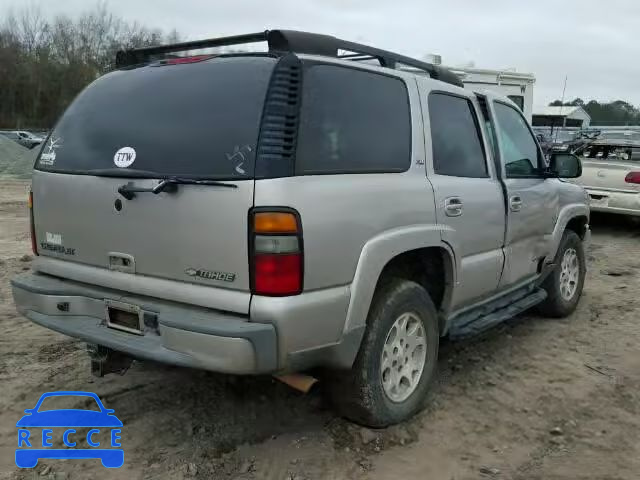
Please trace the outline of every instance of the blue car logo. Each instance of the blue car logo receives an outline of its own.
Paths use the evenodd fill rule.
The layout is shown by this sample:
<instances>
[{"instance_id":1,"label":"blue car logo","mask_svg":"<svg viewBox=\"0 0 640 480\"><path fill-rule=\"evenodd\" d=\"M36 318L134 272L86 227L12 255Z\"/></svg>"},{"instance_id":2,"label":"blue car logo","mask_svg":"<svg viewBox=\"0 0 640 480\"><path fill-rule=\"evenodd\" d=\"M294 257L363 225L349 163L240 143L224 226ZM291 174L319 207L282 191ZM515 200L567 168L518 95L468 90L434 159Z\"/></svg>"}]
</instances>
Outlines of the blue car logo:
<instances>
[{"instance_id":1,"label":"blue car logo","mask_svg":"<svg viewBox=\"0 0 640 480\"><path fill-rule=\"evenodd\" d=\"M75 391L45 392L33 409L24 410L26 414L17 422L18 432L18 447L15 453L15 464L21 468L34 468L40 459L100 459L105 468L120 468L124 461L124 454L120 444L122 423L114 414L114 410L105 408L100 399L95 393ZM43 402L50 404L54 400L60 400L56 397L89 397L84 399L88 404L97 405L97 410L85 409L47 409ZM54 429L60 436L65 448L54 448ZM85 435L78 432L75 428L90 429ZM83 448L85 443L90 448Z\"/></svg>"}]
</instances>

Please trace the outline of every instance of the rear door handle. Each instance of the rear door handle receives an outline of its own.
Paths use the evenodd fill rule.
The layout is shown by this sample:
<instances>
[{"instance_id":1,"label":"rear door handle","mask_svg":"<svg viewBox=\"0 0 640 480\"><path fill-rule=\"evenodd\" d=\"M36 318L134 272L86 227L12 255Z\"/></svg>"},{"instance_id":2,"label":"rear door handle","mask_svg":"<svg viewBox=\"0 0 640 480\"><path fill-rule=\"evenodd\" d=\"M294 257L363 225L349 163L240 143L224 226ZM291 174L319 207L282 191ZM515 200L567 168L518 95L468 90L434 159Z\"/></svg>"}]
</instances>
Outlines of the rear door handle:
<instances>
[{"instance_id":1,"label":"rear door handle","mask_svg":"<svg viewBox=\"0 0 640 480\"><path fill-rule=\"evenodd\" d=\"M446 216L454 217L462 215L463 211L463 203L460 197L450 197L445 200L444 207Z\"/></svg>"},{"instance_id":2,"label":"rear door handle","mask_svg":"<svg viewBox=\"0 0 640 480\"><path fill-rule=\"evenodd\" d=\"M510 196L509 203L510 207L511 211L512 211L516 212L521 210L523 203L521 198L519 195L515 195L511 197Z\"/></svg>"}]
</instances>

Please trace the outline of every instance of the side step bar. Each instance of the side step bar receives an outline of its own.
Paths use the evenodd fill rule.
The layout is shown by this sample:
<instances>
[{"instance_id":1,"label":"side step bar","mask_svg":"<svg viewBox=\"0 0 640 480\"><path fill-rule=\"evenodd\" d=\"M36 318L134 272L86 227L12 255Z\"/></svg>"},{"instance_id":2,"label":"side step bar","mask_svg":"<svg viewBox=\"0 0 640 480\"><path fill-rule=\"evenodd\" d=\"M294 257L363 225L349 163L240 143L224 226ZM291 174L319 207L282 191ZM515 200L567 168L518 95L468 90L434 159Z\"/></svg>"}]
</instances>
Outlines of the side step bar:
<instances>
[{"instance_id":1,"label":"side step bar","mask_svg":"<svg viewBox=\"0 0 640 480\"><path fill-rule=\"evenodd\" d=\"M488 313L480 312L472 312L466 313L454 320L450 330L449 335L452 340L457 340L473 336L515 316L545 300L547 296L547 292L539 288L506 305L496 305L496 309ZM500 303L505 303L502 298Z\"/></svg>"}]
</instances>

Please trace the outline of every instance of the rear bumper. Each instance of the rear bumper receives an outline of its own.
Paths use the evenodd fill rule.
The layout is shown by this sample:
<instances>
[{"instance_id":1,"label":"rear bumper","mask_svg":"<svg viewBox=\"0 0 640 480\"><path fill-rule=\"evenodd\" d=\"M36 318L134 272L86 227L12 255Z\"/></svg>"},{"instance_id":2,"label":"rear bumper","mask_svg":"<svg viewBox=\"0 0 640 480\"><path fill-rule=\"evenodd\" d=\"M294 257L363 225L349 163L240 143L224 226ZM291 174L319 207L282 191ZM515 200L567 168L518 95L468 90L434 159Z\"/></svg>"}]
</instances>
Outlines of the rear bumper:
<instances>
[{"instance_id":1,"label":"rear bumper","mask_svg":"<svg viewBox=\"0 0 640 480\"><path fill-rule=\"evenodd\" d=\"M640 216L640 193L621 192L617 192L586 187L586 191L591 195L601 197L600 201L592 198L590 206L591 211L614 213L636 216Z\"/></svg>"},{"instance_id":2,"label":"rear bumper","mask_svg":"<svg viewBox=\"0 0 640 480\"><path fill-rule=\"evenodd\" d=\"M19 312L34 322L61 333L123 352L138 358L147 359L181 366L199 368L220 372L238 374L272 373L278 370L276 328L271 324L249 322L247 316L238 315L137 296L124 296L123 292L91 286L37 273L27 273L15 277L12 281L14 301ZM113 300L138 306L143 310L145 319L145 330L142 336L106 327L105 299Z\"/></svg>"}]
</instances>

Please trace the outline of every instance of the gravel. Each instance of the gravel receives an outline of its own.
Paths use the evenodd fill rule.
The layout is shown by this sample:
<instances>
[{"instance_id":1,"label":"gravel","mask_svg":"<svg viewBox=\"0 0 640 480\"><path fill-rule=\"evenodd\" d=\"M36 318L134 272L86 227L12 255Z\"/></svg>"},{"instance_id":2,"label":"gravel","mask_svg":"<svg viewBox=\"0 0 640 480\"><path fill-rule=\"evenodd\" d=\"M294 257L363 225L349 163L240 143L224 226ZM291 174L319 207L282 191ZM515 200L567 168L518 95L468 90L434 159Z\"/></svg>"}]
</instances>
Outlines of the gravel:
<instances>
[{"instance_id":1,"label":"gravel","mask_svg":"<svg viewBox=\"0 0 640 480\"><path fill-rule=\"evenodd\" d=\"M16 142L0 134L0 175L8 175L22 178L26 178L30 177L32 169L39 151L38 147L31 149L27 149Z\"/></svg>"}]
</instances>

